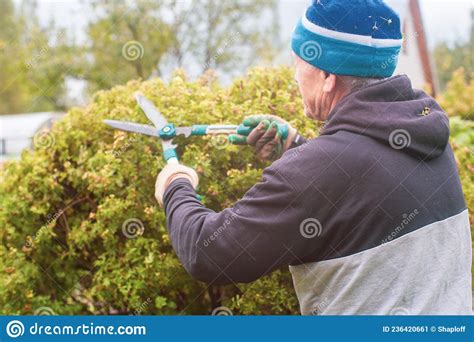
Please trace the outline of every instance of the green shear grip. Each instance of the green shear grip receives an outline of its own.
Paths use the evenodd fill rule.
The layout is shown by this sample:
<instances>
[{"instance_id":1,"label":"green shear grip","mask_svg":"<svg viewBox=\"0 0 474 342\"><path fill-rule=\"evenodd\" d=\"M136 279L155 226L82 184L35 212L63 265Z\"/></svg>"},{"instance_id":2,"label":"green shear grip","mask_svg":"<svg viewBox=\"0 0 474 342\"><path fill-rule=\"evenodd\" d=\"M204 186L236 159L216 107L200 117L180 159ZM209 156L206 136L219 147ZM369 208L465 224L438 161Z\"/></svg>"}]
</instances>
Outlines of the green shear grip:
<instances>
[{"instance_id":1,"label":"green shear grip","mask_svg":"<svg viewBox=\"0 0 474 342\"><path fill-rule=\"evenodd\" d=\"M228 136L228 140L230 144L237 145L246 145L247 143L247 137L242 135L235 134L231 134Z\"/></svg>"},{"instance_id":2,"label":"green shear grip","mask_svg":"<svg viewBox=\"0 0 474 342\"><path fill-rule=\"evenodd\" d=\"M163 156L165 160L166 161L167 161L172 158L174 158L178 159L178 156L175 149L173 148L169 148L171 149L167 149L163 152Z\"/></svg>"},{"instance_id":3,"label":"green shear grip","mask_svg":"<svg viewBox=\"0 0 474 342\"><path fill-rule=\"evenodd\" d=\"M248 136L250 133L255 127L246 126L242 124L237 127L236 133L241 135ZM285 139L288 137L289 131L288 125L283 123L284 124L278 124L278 130L281 134L281 136L284 140Z\"/></svg>"},{"instance_id":4,"label":"green shear grip","mask_svg":"<svg viewBox=\"0 0 474 342\"><path fill-rule=\"evenodd\" d=\"M288 137L289 133L289 128L287 124L278 124L278 130L281 134L281 136L284 140L285 139Z\"/></svg>"},{"instance_id":5,"label":"green shear grip","mask_svg":"<svg viewBox=\"0 0 474 342\"><path fill-rule=\"evenodd\" d=\"M191 135L196 135L200 136L202 135L206 135L207 130L208 126L209 125L194 125L192 126Z\"/></svg>"},{"instance_id":6,"label":"green shear grip","mask_svg":"<svg viewBox=\"0 0 474 342\"><path fill-rule=\"evenodd\" d=\"M242 124L237 127L236 133L241 135L248 136L253 129L255 127L246 126Z\"/></svg>"}]
</instances>

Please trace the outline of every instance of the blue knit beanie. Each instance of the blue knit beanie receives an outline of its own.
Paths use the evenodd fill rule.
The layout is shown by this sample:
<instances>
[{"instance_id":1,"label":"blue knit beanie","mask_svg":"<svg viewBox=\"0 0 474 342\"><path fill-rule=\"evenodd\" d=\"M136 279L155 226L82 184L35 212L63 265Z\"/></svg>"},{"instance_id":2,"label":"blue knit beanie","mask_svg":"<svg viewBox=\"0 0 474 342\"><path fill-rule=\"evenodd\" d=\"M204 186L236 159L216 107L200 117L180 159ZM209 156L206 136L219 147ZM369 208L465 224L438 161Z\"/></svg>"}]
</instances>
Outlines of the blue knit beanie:
<instances>
[{"instance_id":1,"label":"blue knit beanie","mask_svg":"<svg viewBox=\"0 0 474 342\"><path fill-rule=\"evenodd\" d=\"M314 0L296 26L292 38L292 50L301 58L313 66L330 73L340 75L349 75L363 77L384 78L392 75L396 67L402 42L399 16L381 0Z\"/></svg>"}]
</instances>

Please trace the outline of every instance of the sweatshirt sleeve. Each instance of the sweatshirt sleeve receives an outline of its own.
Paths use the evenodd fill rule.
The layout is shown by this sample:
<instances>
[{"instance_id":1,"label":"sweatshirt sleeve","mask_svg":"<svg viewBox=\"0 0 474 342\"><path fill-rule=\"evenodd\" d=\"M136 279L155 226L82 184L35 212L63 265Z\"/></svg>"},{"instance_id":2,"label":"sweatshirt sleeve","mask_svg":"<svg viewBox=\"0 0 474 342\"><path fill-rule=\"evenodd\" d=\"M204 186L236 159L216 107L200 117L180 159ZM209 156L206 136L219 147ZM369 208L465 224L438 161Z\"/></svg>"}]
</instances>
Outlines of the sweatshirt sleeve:
<instances>
[{"instance_id":1,"label":"sweatshirt sleeve","mask_svg":"<svg viewBox=\"0 0 474 342\"><path fill-rule=\"evenodd\" d=\"M297 135L292 143L289 148L291 149L302 145L306 143L307 143L307 139L298 134Z\"/></svg>"},{"instance_id":2,"label":"sweatshirt sleeve","mask_svg":"<svg viewBox=\"0 0 474 342\"><path fill-rule=\"evenodd\" d=\"M301 235L299 227L303 219L308 216L300 199L303 189L299 189L304 182L294 180L300 176L291 174L291 160L279 161L264 170L262 180L254 186L232 207L216 212L205 207L196 198L196 193L189 181L182 179L175 179L164 194L164 204L170 237L173 247L188 273L199 280L209 283L220 284L250 282L284 265L288 265L301 257L307 249L307 241Z\"/></svg>"}]
</instances>

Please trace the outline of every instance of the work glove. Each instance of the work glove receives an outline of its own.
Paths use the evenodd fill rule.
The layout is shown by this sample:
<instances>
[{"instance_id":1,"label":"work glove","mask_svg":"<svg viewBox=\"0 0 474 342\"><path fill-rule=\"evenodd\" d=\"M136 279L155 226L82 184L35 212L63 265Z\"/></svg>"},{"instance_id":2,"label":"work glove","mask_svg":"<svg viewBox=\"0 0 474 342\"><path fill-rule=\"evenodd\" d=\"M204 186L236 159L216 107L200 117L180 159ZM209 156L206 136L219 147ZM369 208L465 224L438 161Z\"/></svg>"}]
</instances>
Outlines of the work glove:
<instances>
[{"instance_id":1,"label":"work glove","mask_svg":"<svg viewBox=\"0 0 474 342\"><path fill-rule=\"evenodd\" d=\"M247 144L253 146L254 149L258 158L263 161L273 161L281 157L284 152L288 150L294 141L297 135L297 131L286 121L274 115L264 114L247 116L243 121L243 125L254 128L247 136L234 134L229 136L229 141L234 144ZM286 124L288 127L288 135L286 139L282 139L282 133L277 124Z\"/></svg>"},{"instance_id":2,"label":"work glove","mask_svg":"<svg viewBox=\"0 0 474 342\"><path fill-rule=\"evenodd\" d=\"M155 196L160 206L163 207L163 197L166 190L171 183L176 179L181 178L189 180L195 190L198 186L199 180L198 176L195 170L191 168L181 164L167 164L161 171L158 175L155 186Z\"/></svg>"}]
</instances>

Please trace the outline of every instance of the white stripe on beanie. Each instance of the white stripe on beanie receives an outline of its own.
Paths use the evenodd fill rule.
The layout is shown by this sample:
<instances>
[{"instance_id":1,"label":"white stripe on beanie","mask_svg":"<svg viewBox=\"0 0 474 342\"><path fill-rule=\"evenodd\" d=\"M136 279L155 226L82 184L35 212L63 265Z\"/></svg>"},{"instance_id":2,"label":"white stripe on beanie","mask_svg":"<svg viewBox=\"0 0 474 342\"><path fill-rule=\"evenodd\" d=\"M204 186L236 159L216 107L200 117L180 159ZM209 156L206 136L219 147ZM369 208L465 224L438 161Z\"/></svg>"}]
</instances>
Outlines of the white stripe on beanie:
<instances>
[{"instance_id":1,"label":"white stripe on beanie","mask_svg":"<svg viewBox=\"0 0 474 342\"><path fill-rule=\"evenodd\" d=\"M306 15L303 15L302 20L302 24L307 30L311 32L325 37L347 42L354 43L367 46L376 47L398 47L402 46L403 39L381 39L366 35L361 35L348 33L331 30L317 25L311 22L307 19Z\"/></svg>"}]
</instances>

